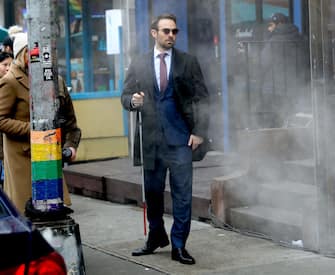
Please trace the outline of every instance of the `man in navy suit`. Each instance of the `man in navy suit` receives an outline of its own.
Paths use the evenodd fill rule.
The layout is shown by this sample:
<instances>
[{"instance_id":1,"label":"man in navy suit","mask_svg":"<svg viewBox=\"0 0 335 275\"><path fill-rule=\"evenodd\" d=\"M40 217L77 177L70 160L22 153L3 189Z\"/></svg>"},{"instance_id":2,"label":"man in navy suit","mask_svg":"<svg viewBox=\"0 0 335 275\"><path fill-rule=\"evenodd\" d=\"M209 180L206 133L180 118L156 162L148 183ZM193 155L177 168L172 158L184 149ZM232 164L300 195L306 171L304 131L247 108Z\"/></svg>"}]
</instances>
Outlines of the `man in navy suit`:
<instances>
[{"instance_id":1,"label":"man in navy suit","mask_svg":"<svg viewBox=\"0 0 335 275\"><path fill-rule=\"evenodd\" d=\"M140 110L142 118L143 140L142 146L143 156L145 194L147 206L147 215L149 223L149 235L144 247L134 250L132 256L138 256L152 254L159 247L165 247L170 243L164 226L163 216L164 210L164 193L167 170L169 170L169 178L172 200L174 221L171 230L172 259L184 264L194 264L195 260L186 250L186 242L190 231L192 198L192 151L196 150L204 141L207 135L209 111L209 105L208 93L199 64L195 57L174 48L177 34L176 17L172 14L162 14L155 19L151 26L151 34L155 41L155 46L149 53L135 57L130 66L125 80L121 101L124 108L130 111ZM140 165L140 141L138 124L137 122L135 134L134 155L134 165Z\"/></svg>"}]
</instances>

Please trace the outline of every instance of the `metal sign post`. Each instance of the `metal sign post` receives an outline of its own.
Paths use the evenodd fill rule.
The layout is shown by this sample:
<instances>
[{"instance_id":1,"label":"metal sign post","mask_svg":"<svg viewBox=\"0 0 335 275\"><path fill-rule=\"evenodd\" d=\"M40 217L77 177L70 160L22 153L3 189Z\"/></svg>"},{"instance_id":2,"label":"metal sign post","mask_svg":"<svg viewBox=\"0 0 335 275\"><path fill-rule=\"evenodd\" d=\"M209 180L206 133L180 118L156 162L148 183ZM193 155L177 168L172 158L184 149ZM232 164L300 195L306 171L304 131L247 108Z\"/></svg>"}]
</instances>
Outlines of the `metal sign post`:
<instances>
[{"instance_id":1,"label":"metal sign post","mask_svg":"<svg viewBox=\"0 0 335 275\"><path fill-rule=\"evenodd\" d=\"M63 205L63 190L61 132L58 116L59 105L58 96L58 70L57 61L56 40L59 35L59 31L57 19L57 0L27 0L27 10L29 61L30 99L31 141L32 183L32 206L34 215L28 215L47 240L63 257L66 263L69 274L85 274L79 231L79 227L68 214Z\"/></svg>"}]
</instances>

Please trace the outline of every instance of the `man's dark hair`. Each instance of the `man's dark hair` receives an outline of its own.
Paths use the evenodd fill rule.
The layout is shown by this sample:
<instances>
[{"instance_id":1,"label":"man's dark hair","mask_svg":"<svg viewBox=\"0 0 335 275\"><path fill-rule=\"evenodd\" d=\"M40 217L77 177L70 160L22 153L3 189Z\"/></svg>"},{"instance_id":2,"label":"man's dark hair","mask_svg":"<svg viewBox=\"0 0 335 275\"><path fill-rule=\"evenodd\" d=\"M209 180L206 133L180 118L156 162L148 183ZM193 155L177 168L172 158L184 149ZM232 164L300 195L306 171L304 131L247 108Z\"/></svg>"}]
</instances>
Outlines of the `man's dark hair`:
<instances>
[{"instance_id":1,"label":"man's dark hair","mask_svg":"<svg viewBox=\"0 0 335 275\"><path fill-rule=\"evenodd\" d=\"M152 21L151 25L151 29L158 30L158 24L160 20L164 19L168 19L173 20L176 24L177 22L177 20L175 15L174 14L164 13L166 14L162 14L158 16Z\"/></svg>"},{"instance_id":2,"label":"man's dark hair","mask_svg":"<svg viewBox=\"0 0 335 275\"><path fill-rule=\"evenodd\" d=\"M277 26L280 23L284 24L288 23L288 17L286 16L282 13L274 13L271 17L271 21L274 22Z\"/></svg>"}]
</instances>

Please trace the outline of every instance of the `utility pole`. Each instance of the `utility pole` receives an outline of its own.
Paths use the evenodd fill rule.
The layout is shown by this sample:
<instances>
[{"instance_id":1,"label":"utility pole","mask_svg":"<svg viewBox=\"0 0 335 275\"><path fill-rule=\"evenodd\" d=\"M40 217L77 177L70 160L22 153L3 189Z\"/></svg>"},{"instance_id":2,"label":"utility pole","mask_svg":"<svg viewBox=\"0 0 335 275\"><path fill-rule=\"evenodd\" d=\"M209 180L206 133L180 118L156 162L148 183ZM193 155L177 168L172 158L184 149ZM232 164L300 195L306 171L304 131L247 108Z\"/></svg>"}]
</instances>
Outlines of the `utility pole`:
<instances>
[{"instance_id":1,"label":"utility pole","mask_svg":"<svg viewBox=\"0 0 335 275\"><path fill-rule=\"evenodd\" d=\"M56 40L59 35L59 31L57 19L57 0L27 0L28 45L29 51L30 108L31 134L32 190L32 214L28 216L46 239L63 257L66 263L69 274L85 274L78 223L77 225L68 214L73 211L63 205L63 182L62 163L61 130L58 118L59 103L58 98L58 74ZM59 245L59 239L63 239L63 243Z\"/></svg>"},{"instance_id":2,"label":"utility pole","mask_svg":"<svg viewBox=\"0 0 335 275\"><path fill-rule=\"evenodd\" d=\"M58 83L58 78L56 52L56 22L54 22L56 7L52 8L54 1L46 0L43 1L27 0L28 17L28 38L30 57L29 69L31 100L31 148L32 170L32 182L33 188L32 202L35 209L43 212L58 211L62 210L63 206L62 173L61 138L57 114L59 106L57 101Z\"/></svg>"}]
</instances>

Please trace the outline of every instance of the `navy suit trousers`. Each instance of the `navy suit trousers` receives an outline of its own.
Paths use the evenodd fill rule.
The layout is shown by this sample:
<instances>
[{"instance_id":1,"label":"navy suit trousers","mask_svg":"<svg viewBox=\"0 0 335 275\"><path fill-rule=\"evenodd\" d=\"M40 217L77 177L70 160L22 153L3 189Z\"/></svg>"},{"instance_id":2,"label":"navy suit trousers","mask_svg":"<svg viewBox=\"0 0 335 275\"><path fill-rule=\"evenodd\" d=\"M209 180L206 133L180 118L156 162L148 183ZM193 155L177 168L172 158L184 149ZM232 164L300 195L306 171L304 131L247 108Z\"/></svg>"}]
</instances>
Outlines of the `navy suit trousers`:
<instances>
[{"instance_id":1,"label":"navy suit trousers","mask_svg":"<svg viewBox=\"0 0 335 275\"><path fill-rule=\"evenodd\" d=\"M164 230L164 223L163 219L164 207L164 194L167 171L169 176L169 180L172 199L173 215L174 220L171 230L171 240L172 248L181 248L185 247L186 241L190 231L191 219L192 195L192 178L193 173L192 166L192 149L188 146L169 146L163 141L157 148L155 162L155 166L153 170L144 169L145 192L147 205L147 215L149 223L149 229L151 233L158 234Z\"/></svg>"}]
</instances>

